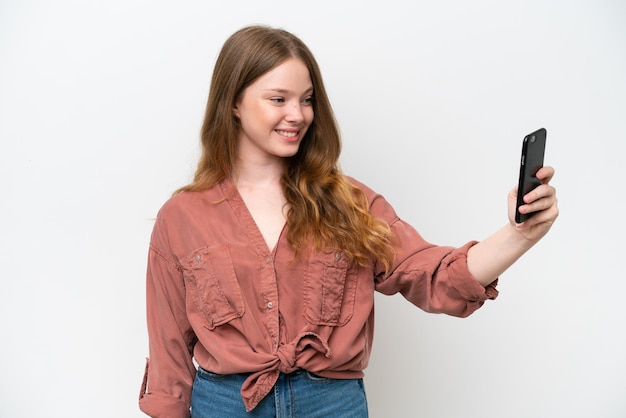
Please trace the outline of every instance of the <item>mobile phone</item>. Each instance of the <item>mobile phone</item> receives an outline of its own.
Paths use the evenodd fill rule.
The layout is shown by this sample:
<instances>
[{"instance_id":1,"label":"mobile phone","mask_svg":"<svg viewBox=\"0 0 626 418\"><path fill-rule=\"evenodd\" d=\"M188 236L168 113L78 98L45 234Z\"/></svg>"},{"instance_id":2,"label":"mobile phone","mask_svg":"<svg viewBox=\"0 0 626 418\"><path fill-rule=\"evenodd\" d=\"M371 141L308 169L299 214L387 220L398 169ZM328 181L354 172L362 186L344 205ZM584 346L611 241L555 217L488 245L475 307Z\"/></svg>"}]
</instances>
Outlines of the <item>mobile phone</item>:
<instances>
[{"instance_id":1,"label":"mobile phone","mask_svg":"<svg viewBox=\"0 0 626 418\"><path fill-rule=\"evenodd\" d=\"M537 179L536 174L539 169L543 167L547 132L545 128L542 128L525 136L523 140L518 185L518 189L515 218L515 222L520 223L531 217L534 213L524 214L519 213L519 207L525 204L522 197L541 184L541 181Z\"/></svg>"}]
</instances>

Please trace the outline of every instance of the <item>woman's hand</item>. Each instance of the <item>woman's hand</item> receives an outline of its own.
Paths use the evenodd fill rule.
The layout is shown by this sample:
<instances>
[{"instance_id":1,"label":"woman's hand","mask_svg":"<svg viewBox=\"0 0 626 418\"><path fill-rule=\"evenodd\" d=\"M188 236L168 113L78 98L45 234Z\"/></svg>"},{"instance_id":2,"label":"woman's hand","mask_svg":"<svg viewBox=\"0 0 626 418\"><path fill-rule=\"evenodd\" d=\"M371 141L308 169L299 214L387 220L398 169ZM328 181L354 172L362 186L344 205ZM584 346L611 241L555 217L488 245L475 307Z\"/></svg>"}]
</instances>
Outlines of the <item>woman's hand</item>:
<instances>
[{"instance_id":1,"label":"woman's hand","mask_svg":"<svg viewBox=\"0 0 626 418\"><path fill-rule=\"evenodd\" d=\"M534 212L533 216L520 224L515 223L515 212L517 196L517 187L508 194L509 223L492 235L470 248L468 252L467 261L469 270L479 282L485 286L491 283L517 260L549 231L559 213L555 188L549 184L554 175L554 169L550 167L542 167L535 176L543 183L523 197L525 204L520 207L520 212L525 213Z\"/></svg>"},{"instance_id":2,"label":"woman's hand","mask_svg":"<svg viewBox=\"0 0 626 418\"><path fill-rule=\"evenodd\" d=\"M525 204L519 208L521 214L534 213L533 216L519 224L515 224L515 215L517 195L517 186L508 194L508 204L509 220L518 232L528 240L535 242L542 238L549 230L559 214L559 210L557 204L556 189L549 184L555 173L554 167L544 166L537 172L536 177L541 181L541 185L530 192L523 197Z\"/></svg>"}]
</instances>

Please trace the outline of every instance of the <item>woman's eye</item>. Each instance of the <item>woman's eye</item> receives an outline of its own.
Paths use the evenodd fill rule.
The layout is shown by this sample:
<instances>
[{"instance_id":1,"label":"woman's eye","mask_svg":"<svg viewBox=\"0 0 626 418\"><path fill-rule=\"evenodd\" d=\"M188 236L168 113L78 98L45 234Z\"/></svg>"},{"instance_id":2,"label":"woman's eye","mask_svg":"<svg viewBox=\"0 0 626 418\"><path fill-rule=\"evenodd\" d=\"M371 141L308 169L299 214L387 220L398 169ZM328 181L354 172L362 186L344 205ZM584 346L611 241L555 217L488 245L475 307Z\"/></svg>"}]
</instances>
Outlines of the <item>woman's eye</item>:
<instances>
[{"instance_id":1,"label":"woman's eye","mask_svg":"<svg viewBox=\"0 0 626 418\"><path fill-rule=\"evenodd\" d=\"M303 103L307 105L311 105L313 102L313 97L311 96L306 98L303 101Z\"/></svg>"},{"instance_id":2,"label":"woman's eye","mask_svg":"<svg viewBox=\"0 0 626 418\"><path fill-rule=\"evenodd\" d=\"M271 98L270 100L276 103L284 103L284 98Z\"/></svg>"}]
</instances>

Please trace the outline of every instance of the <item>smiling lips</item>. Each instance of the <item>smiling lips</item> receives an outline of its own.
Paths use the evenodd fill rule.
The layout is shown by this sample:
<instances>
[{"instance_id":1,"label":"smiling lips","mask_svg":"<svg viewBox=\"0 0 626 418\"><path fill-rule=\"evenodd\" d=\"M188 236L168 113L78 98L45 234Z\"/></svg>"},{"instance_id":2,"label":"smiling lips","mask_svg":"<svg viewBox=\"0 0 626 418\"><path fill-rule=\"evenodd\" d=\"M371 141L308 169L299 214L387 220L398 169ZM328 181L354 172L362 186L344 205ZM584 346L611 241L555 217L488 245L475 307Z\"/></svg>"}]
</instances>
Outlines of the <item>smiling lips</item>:
<instances>
[{"instance_id":1,"label":"smiling lips","mask_svg":"<svg viewBox=\"0 0 626 418\"><path fill-rule=\"evenodd\" d=\"M287 138L292 139L297 137L299 133L299 129L298 131L296 131L277 130L276 131L277 133L282 136Z\"/></svg>"}]
</instances>

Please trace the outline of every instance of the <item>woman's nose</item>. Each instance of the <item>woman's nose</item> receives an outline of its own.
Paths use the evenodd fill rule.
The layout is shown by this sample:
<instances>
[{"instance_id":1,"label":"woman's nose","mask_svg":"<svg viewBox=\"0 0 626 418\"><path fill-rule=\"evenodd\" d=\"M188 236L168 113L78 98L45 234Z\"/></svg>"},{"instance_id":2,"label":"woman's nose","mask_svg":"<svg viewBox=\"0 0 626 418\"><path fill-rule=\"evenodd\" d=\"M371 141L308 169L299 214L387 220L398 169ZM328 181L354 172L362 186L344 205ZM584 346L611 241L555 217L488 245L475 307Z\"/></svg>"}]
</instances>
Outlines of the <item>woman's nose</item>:
<instances>
[{"instance_id":1,"label":"woman's nose","mask_svg":"<svg viewBox=\"0 0 626 418\"><path fill-rule=\"evenodd\" d=\"M286 119L291 122L299 122L303 120L304 116L301 104L299 103L295 103L289 105Z\"/></svg>"}]
</instances>

